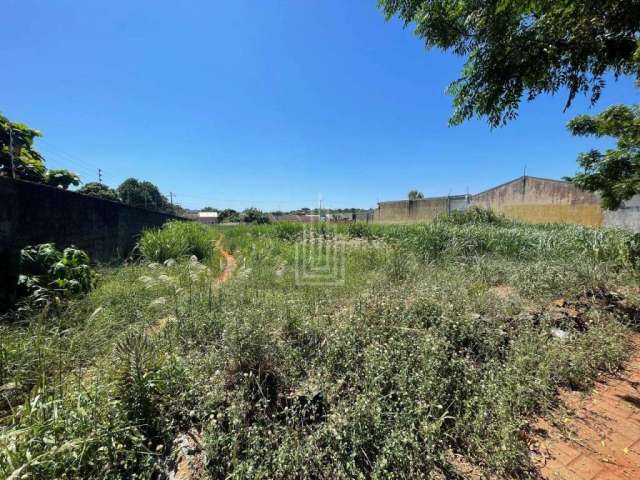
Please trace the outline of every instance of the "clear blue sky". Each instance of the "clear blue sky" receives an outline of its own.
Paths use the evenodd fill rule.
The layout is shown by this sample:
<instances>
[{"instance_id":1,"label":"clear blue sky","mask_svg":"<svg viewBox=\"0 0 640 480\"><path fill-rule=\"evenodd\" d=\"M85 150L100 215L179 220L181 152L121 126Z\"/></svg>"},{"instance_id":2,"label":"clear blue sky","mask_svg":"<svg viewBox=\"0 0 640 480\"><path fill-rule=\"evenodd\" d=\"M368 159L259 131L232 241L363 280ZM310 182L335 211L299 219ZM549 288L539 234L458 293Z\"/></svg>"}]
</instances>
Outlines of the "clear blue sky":
<instances>
[{"instance_id":1,"label":"clear blue sky","mask_svg":"<svg viewBox=\"0 0 640 480\"><path fill-rule=\"evenodd\" d=\"M482 120L451 128L447 126L452 100L444 92L448 83L458 77L462 59L437 51L427 52L420 40L396 21L386 23L373 0L255 0L167 2L155 1L3 0L0 35L0 111L13 120L26 122L46 135L37 144L51 168L67 167L78 172L85 181L95 181L97 166L105 170L104 181L114 187L129 176L152 180L166 193L173 190L182 205L242 208L252 205L264 209L290 209L316 205L319 192L329 207L374 207L377 201L402 198L414 187L431 196L478 191L520 175L526 163L528 174L556 178L576 172L576 153L606 143L570 137L564 126L571 117L584 112L596 112L613 103L638 101L638 93L630 79L610 83L593 111L582 97L566 115L561 112L566 96L544 97L523 106L519 120L493 132Z\"/></svg>"}]
</instances>

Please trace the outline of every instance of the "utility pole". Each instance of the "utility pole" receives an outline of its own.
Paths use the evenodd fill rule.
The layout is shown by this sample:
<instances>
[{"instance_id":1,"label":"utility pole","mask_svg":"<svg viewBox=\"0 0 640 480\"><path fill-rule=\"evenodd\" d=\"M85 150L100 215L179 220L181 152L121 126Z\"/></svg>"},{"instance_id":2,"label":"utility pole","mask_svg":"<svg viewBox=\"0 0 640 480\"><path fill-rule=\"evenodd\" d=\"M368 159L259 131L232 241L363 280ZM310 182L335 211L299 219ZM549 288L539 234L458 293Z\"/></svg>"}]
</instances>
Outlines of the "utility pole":
<instances>
[{"instance_id":1,"label":"utility pole","mask_svg":"<svg viewBox=\"0 0 640 480\"><path fill-rule=\"evenodd\" d=\"M169 192L171 206L173 207L173 200L174 194L173 192Z\"/></svg>"},{"instance_id":2,"label":"utility pole","mask_svg":"<svg viewBox=\"0 0 640 480\"><path fill-rule=\"evenodd\" d=\"M12 178L14 179L16 178L14 156L13 143L12 127L9 123L9 152L11 160Z\"/></svg>"},{"instance_id":3,"label":"utility pole","mask_svg":"<svg viewBox=\"0 0 640 480\"><path fill-rule=\"evenodd\" d=\"M101 183L102 183L102 171L99 167L98 169L98 182Z\"/></svg>"}]
</instances>

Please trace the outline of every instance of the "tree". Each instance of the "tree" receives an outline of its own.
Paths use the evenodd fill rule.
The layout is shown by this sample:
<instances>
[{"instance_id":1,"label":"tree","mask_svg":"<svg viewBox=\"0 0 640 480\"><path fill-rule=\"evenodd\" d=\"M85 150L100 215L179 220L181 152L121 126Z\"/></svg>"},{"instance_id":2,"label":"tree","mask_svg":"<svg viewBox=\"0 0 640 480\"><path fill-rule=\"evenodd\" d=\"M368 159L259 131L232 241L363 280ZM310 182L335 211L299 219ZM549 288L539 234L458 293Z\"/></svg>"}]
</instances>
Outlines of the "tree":
<instances>
[{"instance_id":1,"label":"tree","mask_svg":"<svg viewBox=\"0 0 640 480\"><path fill-rule=\"evenodd\" d=\"M629 199L640 191L640 109L638 105L632 106L616 105L608 108L596 116L580 115L569 122L568 127L572 135L592 135L597 137L610 136L617 139L616 148L608 149L605 153L595 150L580 154L578 162L583 171L567 179L583 189L601 193L602 207L610 209L615 209L619 207L622 201Z\"/></svg>"},{"instance_id":2,"label":"tree","mask_svg":"<svg viewBox=\"0 0 640 480\"><path fill-rule=\"evenodd\" d=\"M416 35L423 38L428 48L437 47L467 58L459 79L450 84L449 91L454 97L454 111L449 123L457 124L472 117L486 117L493 128L516 117L521 99L532 100L542 93L555 93L562 88L568 88L567 109L577 94L590 94L592 104L598 100L605 85L604 75L611 71L616 78L621 75L640 75L640 49L637 36L640 30L640 0L379 0L379 5L388 20L397 14L407 25L414 22Z\"/></svg>"},{"instance_id":3,"label":"tree","mask_svg":"<svg viewBox=\"0 0 640 480\"><path fill-rule=\"evenodd\" d=\"M177 216L188 218L188 211L183 207L180 204L174 203L173 206L169 205L172 209L172 213Z\"/></svg>"},{"instance_id":4,"label":"tree","mask_svg":"<svg viewBox=\"0 0 640 480\"><path fill-rule=\"evenodd\" d=\"M42 182L46 170L43 157L36 151L33 145L34 139L42 135L38 130L32 129L23 124L11 122L7 118L0 114L0 176L12 176L14 170L17 177L26 180L38 182ZM13 167L12 164L12 159L11 150L13 150Z\"/></svg>"},{"instance_id":5,"label":"tree","mask_svg":"<svg viewBox=\"0 0 640 480\"><path fill-rule=\"evenodd\" d=\"M239 214L236 210L227 208L219 212L218 216L219 222L239 222L240 220Z\"/></svg>"},{"instance_id":6,"label":"tree","mask_svg":"<svg viewBox=\"0 0 640 480\"><path fill-rule=\"evenodd\" d=\"M207 206L201 209L203 210L200 211L209 212L214 212L218 210L210 206Z\"/></svg>"},{"instance_id":7,"label":"tree","mask_svg":"<svg viewBox=\"0 0 640 480\"><path fill-rule=\"evenodd\" d=\"M157 186L147 181L140 181L134 178L129 178L122 183L117 189L118 196L122 202L132 206L152 209L170 213L172 210L167 198L162 195Z\"/></svg>"},{"instance_id":8,"label":"tree","mask_svg":"<svg viewBox=\"0 0 640 480\"><path fill-rule=\"evenodd\" d=\"M423 193L419 191L415 190L411 190L408 194L408 199L411 200L423 199L424 197Z\"/></svg>"},{"instance_id":9,"label":"tree","mask_svg":"<svg viewBox=\"0 0 640 480\"><path fill-rule=\"evenodd\" d=\"M97 182L89 182L81 187L78 191L80 193L105 199L115 201L119 201L118 195L115 190L101 183Z\"/></svg>"},{"instance_id":10,"label":"tree","mask_svg":"<svg viewBox=\"0 0 640 480\"><path fill-rule=\"evenodd\" d=\"M255 223L260 224L269 223L269 219L266 214L259 210L255 208L251 207L243 211L243 221L246 223Z\"/></svg>"},{"instance_id":11,"label":"tree","mask_svg":"<svg viewBox=\"0 0 640 480\"><path fill-rule=\"evenodd\" d=\"M78 186L80 183L80 179L78 175L68 170L64 169L54 169L50 170L47 170L44 176L43 183L52 186L61 188L67 190L70 185Z\"/></svg>"}]
</instances>

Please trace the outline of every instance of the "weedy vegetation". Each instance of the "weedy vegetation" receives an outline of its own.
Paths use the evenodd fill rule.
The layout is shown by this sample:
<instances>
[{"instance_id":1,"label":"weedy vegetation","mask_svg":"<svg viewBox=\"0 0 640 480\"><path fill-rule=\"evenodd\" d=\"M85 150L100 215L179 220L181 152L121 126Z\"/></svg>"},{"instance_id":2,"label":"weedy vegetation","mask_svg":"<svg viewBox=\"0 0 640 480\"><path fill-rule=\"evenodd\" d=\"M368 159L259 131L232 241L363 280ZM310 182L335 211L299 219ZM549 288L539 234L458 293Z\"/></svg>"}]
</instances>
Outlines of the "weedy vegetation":
<instances>
[{"instance_id":1,"label":"weedy vegetation","mask_svg":"<svg viewBox=\"0 0 640 480\"><path fill-rule=\"evenodd\" d=\"M452 453L488 473L504 477L532 477L526 434L531 419L553 405L560 387L587 389L600 373L618 370L627 356L626 339L630 329L636 328L638 239L622 230L570 226L516 224L489 212L473 211L444 217L429 225L388 226L359 224L306 226L286 224L244 225L216 229L190 224L171 223L161 230L145 232L139 244L144 259L104 274L96 288L81 298L70 300L62 310L35 314L28 323L0 325L0 478L166 478L175 467L174 439L189 431L199 438L206 477L219 478L450 478L458 475ZM324 287L296 283L296 251L305 229L327 245L344 244L345 281ZM232 252L239 266L225 284L215 282L222 268L217 244ZM318 263L326 249L308 252ZM558 299L578 307L558 308Z\"/></svg>"},{"instance_id":2,"label":"weedy vegetation","mask_svg":"<svg viewBox=\"0 0 640 480\"><path fill-rule=\"evenodd\" d=\"M164 262L170 259L178 259L182 257L194 255L200 260L208 260L216 255L212 245L216 237L214 230L198 223L173 221L166 224L161 228L148 230L144 232L139 243L139 250L145 259L157 262Z\"/></svg>"}]
</instances>

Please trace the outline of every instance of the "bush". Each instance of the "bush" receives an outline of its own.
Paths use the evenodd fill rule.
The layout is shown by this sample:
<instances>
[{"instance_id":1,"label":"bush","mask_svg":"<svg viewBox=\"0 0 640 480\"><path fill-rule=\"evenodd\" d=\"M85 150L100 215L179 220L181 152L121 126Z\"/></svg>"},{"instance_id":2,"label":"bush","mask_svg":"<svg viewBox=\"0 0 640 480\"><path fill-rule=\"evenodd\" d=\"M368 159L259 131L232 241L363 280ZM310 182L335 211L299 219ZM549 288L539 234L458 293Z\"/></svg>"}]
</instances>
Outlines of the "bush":
<instances>
[{"instance_id":1,"label":"bush","mask_svg":"<svg viewBox=\"0 0 640 480\"><path fill-rule=\"evenodd\" d=\"M447 214L440 214L434 221L456 225L473 224L483 224L506 225L513 223L503 215L495 212L495 211L476 206L473 206L463 211L455 210Z\"/></svg>"},{"instance_id":2,"label":"bush","mask_svg":"<svg viewBox=\"0 0 640 480\"><path fill-rule=\"evenodd\" d=\"M74 247L65 248L63 252L58 251L53 243L34 246L28 246L21 250L20 273L18 287L19 295L30 297L38 303L47 300L53 296L64 296L89 291L93 286L95 275L90 268L90 258L85 252Z\"/></svg>"}]
</instances>

